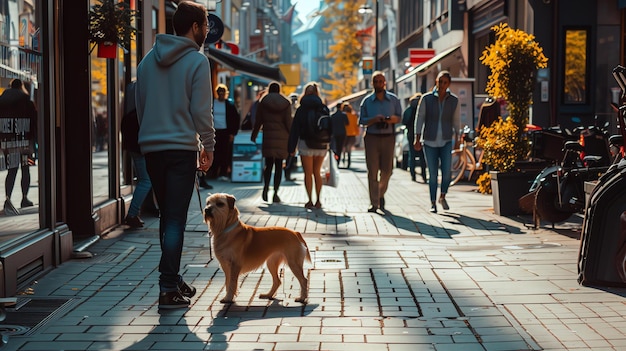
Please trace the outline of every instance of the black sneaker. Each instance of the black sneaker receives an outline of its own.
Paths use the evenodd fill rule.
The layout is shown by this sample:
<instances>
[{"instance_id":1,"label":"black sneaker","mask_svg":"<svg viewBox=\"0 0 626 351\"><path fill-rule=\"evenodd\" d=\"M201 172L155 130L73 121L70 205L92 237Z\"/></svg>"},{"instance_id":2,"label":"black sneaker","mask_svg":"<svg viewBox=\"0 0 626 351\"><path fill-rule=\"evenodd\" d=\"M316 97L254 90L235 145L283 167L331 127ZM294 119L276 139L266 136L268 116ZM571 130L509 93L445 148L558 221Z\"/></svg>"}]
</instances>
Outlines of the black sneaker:
<instances>
[{"instance_id":1,"label":"black sneaker","mask_svg":"<svg viewBox=\"0 0 626 351\"><path fill-rule=\"evenodd\" d=\"M385 208L385 201L384 197L381 197L379 200L380 209L384 210Z\"/></svg>"},{"instance_id":2,"label":"black sneaker","mask_svg":"<svg viewBox=\"0 0 626 351\"><path fill-rule=\"evenodd\" d=\"M144 223L139 216L127 216L125 219L124 223L130 227L133 228L139 228L144 226Z\"/></svg>"},{"instance_id":3,"label":"black sneaker","mask_svg":"<svg viewBox=\"0 0 626 351\"><path fill-rule=\"evenodd\" d=\"M35 204L31 201L27 199L29 198L23 198L21 202L21 206L22 208L29 207L33 206Z\"/></svg>"},{"instance_id":4,"label":"black sneaker","mask_svg":"<svg viewBox=\"0 0 626 351\"><path fill-rule=\"evenodd\" d=\"M196 288L190 285L183 281L182 281L178 284L178 288L181 294L185 297L189 298L193 297L196 293Z\"/></svg>"},{"instance_id":5,"label":"black sneaker","mask_svg":"<svg viewBox=\"0 0 626 351\"><path fill-rule=\"evenodd\" d=\"M161 292L159 295L159 309L169 309L188 308L190 304L190 300L186 297L182 295L179 291L173 291L171 292Z\"/></svg>"}]
</instances>

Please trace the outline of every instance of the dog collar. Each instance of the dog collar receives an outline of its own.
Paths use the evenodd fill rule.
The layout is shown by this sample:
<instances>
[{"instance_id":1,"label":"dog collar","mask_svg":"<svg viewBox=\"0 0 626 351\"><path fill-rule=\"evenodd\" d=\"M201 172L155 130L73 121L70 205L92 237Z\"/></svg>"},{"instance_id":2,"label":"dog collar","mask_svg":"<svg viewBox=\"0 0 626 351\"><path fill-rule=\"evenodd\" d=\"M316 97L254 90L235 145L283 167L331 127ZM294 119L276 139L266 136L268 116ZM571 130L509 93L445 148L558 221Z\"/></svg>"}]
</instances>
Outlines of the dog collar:
<instances>
[{"instance_id":1,"label":"dog collar","mask_svg":"<svg viewBox=\"0 0 626 351\"><path fill-rule=\"evenodd\" d=\"M236 221L230 225L223 230L223 233L226 233L234 229L239 223L239 221Z\"/></svg>"}]
</instances>

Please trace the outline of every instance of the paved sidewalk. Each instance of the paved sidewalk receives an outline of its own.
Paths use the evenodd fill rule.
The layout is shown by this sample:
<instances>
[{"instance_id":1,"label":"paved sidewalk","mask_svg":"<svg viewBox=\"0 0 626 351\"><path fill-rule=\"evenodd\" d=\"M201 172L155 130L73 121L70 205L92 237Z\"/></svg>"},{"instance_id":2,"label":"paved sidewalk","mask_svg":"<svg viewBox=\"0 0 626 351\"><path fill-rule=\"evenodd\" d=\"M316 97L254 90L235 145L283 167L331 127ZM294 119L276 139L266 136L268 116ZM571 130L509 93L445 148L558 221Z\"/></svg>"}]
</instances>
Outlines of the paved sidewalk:
<instances>
[{"instance_id":1,"label":"paved sidewalk","mask_svg":"<svg viewBox=\"0 0 626 351\"><path fill-rule=\"evenodd\" d=\"M118 228L88 249L95 257L67 262L32 284L29 294L19 298L20 313L10 313L2 328L10 341L3 350L394 350L468 351L479 350L626 350L626 289L598 289L578 286L576 264L579 244L580 216L553 228L545 224L538 230L527 229L531 216L510 218L493 215L491 197L476 193L474 184L452 186L447 198L451 209L431 215L427 184L411 182L408 172L395 169L386 199L387 215L368 214L367 180L362 152L355 152L352 170L342 170L339 188L323 188L323 210L305 211L306 198L300 172L295 182L285 182L279 192L282 204L267 204L261 200L261 184L213 182L214 191L235 194L243 221L256 226L281 225L301 231L311 250L313 262L307 265L310 286L309 303L305 306L292 301L299 293L298 283L288 269L283 270L283 283L275 301L258 300L259 293L269 289L272 280L264 268L240 278L241 289L234 305L222 305L224 275L211 257L206 225L202 221L197 196L191 202L182 267L185 279L199 289L189 310L157 311L159 243L157 218L146 218L147 228L136 230ZM11 319L24 324L5 325Z\"/></svg>"}]
</instances>

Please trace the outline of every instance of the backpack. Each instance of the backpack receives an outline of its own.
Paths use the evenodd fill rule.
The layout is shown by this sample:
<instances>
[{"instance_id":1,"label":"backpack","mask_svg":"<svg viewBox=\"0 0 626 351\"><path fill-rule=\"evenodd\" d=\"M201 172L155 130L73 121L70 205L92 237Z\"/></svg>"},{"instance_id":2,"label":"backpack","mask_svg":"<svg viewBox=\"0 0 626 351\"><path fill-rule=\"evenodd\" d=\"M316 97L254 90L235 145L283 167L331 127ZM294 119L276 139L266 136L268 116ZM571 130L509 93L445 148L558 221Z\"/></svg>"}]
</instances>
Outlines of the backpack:
<instances>
[{"instance_id":1,"label":"backpack","mask_svg":"<svg viewBox=\"0 0 626 351\"><path fill-rule=\"evenodd\" d=\"M332 123L330 113L326 106L320 108L307 110L307 114L305 128L304 139L308 147L314 149L327 149L331 141L332 129Z\"/></svg>"}]
</instances>

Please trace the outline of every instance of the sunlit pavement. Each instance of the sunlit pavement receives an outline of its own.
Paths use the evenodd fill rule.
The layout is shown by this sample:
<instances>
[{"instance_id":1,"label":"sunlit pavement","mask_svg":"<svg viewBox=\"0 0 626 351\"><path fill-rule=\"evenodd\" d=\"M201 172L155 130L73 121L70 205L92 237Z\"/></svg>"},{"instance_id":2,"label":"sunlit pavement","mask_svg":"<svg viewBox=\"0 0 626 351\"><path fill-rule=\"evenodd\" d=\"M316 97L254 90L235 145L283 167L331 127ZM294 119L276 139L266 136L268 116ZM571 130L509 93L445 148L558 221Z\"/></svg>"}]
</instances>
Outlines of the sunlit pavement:
<instances>
[{"instance_id":1,"label":"sunlit pavement","mask_svg":"<svg viewBox=\"0 0 626 351\"><path fill-rule=\"evenodd\" d=\"M264 268L242 276L235 305L222 305L224 276L212 254L197 195L190 204L182 271L186 280L199 289L189 310L157 311L159 246L157 218L145 217L147 227L135 230L119 227L89 248L94 257L65 263L32 285L19 302L57 299L68 300L29 328L3 328L10 340L6 350L438 350L626 350L626 289L599 289L580 286L576 280L581 217L577 216L554 227L544 222L539 230L530 229L531 216L503 217L493 214L491 196L479 194L471 182L452 187L447 197L451 210L430 214L428 186L411 181L407 171L395 170L386 197L386 215L368 213L367 177L362 150L353 154L352 170L342 169L339 188L323 187L321 210L305 211L306 198L301 172L295 173L296 182L284 182L279 191L281 204L264 203L261 198L262 183L210 182L213 191L235 194L242 220L256 226L280 225L301 231L311 251L312 262L306 265L309 279L309 303L304 306L293 301L299 293L299 285L287 267L275 301L259 300L258 295L271 287L271 278ZM202 204L208 191L200 191Z\"/></svg>"}]
</instances>

